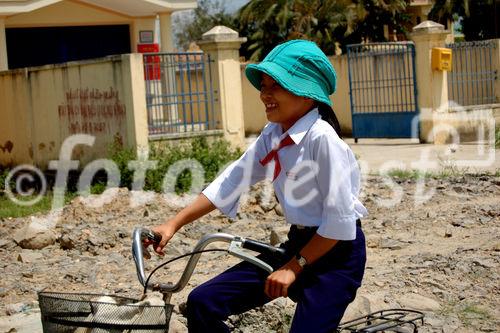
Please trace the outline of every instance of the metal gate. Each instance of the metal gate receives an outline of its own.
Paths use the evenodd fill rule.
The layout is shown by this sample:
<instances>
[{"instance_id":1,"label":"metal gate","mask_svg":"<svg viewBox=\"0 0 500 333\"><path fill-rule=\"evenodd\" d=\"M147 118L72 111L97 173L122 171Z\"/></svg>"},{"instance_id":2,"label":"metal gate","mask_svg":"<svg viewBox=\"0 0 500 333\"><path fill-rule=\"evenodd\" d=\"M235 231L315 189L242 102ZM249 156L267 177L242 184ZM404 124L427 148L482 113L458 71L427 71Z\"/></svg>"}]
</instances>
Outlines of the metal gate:
<instances>
[{"instance_id":1,"label":"metal gate","mask_svg":"<svg viewBox=\"0 0 500 333\"><path fill-rule=\"evenodd\" d=\"M498 73L495 63L495 52L497 52L497 40L486 40L482 41L476 41L462 42L447 44L446 47L451 48L453 53L452 70L448 72L448 94L451 107L460 107L472 105L480 105L497 103L497 99L495 95L495 82L498 77Z\"/></svg>"},{"instance_id":2,"label":"metal gate","mask_svg":"<svg viewBox=\"0 0 500 333\"><path fill-rule=\"evenodd\" d=\"M212 83L211 60L208 54L197 52L187 52L183 53L144 53L144 69L146 84L146 93L148 117L149 136L150 140L172 137L185 137L200 134L219 133L217 116L214 103L215 99Z\"/></svg>"},{"instance_id":3,"label":"metal gate","mask_svg":"<svg viewBox=\"0 0 500 333\"><path fill-rule=\"evenodd\" d=\"M351 45L347 46L350 98L352 121L352 133L356 143L359 138L419 138L419 132L411 125L418 113L415 62L415 48L413 42L399 42L395 43L376 43Z\"/></svg>"}]
</instances>

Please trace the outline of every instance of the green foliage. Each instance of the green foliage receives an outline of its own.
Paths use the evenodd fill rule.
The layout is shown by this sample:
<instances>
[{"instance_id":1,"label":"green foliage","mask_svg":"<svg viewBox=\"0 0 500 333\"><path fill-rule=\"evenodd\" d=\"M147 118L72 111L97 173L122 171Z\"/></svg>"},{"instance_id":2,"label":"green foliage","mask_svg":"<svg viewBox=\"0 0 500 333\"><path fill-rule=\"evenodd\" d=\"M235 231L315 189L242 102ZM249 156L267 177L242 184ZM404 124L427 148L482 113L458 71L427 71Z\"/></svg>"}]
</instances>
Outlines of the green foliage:
<instances>
[{"instance_id":1,"label":"green foliage","mask_svg":"<svg viewBox=\"0 0 500 333\"><path fill-rule=\"evenodd\" d=\"M436 0L434 5L429 14L429 19L440 23L446 25L448 20L455 21L461 18L462 31L467 41L482 40L496 38L500 37L500 32L496 23L498 19L498 9L495 8L495 0Z\"/></svg>"},{"instance_id":2,"label":"green foliage","mask_svg":"<svg viewBox=\"0 0 500 333\"><path fill-rule=\"evenodd\" d=\"M344 49L347 44L359 42L363 40L376 41L385 41L383 26L388 25L394 28L400 33L404 33L404 23L409 21L409 17L403 13L407 5L405 0L296 0L280 0L276 1L258 0L252 0L239 11L238 18L240 25L240 34L248 37L248 42L242 45L242 52L244 56L254 61L261 60L276 44L291 39L307 39L316 42L327 55L335 54L336 42Z\"/></svg>"},{"instance_id":3,"label":"green foliage","mask_svg":"<svg viewBox=\"0 0 500 333\"><path fill-rule=\"evenodd\" d=\"M46 212L50 210L51 206L52 200L51 196L44 196L37 204L30 206L23 206L13 202L7 196L1 195L0 198L0 218L17 217L22 217L34 214L38 212ZM24 198L26 201L34 199L34 197Z\"/></svg>"},{"instance_id":4,"label":"green foliage","mask_svg":"<svg viewBox=\"0 0 500 333\"><path fill-rule=\"evenodd\" d=\"M467 302L459 302L453 301L446 304L440 309L438 313L442 315L449 316L453 314L457 315L461 322L467 327L471 327L473 322L483 322L492 319L492 316L487 309L483 308L483 306L474 304Z\"/></svg>"},{"instance_id":5,"label":"green foliage","mask_svg":"<svg viewBox=\"0 0 500 333\"><path fill-rule=\"evenodd\" d=\"M385 41L384 32L384 25L388 25L392 29L403 34L407 32L404 27L410 20L409 16L404 14L407 4L407 0L278 0L274 1L264 0L251 0L233 16L225 11L224 0L198 0L198 7L193 11L179 14L174 19L176 44L182 49L186 50L191 42L196 42L202 38L202 34L217 25L224 25L238 31L243 36L248 38L247 42L243 44L240 50L241 55L253 61L262 60L273 47L282 42L292 39L307 39L316 42L326 54L331 55L336 54L337 44L345 51L346 44L364 41Z\"/></svg>"},{"instance_id":6,"label":"green foliage","mask_svg":"<svg viewBox=\"0 0 500 333\"><path fill-rule=\"evenodd\" d=\"M31 206L26 206L20 205L14 202L8 197L0 193L0 218L12 218L23 217L31 215L38 213L45 213L51 210L53 197L52 193L47 193L49 194L44 195L39 202ZM70 202L76 195L75 193L69 192L65 196L65 203ZM36 196L27 196L29 197L19 198L20 200L27 201L33 200Z\"/></svg>"},{"instance_id":7,"label":"green foliage","mask_svg":"<svg viewBox=\"0 0 500 333\"><path fill-rule=\"evenodd\" d=\"M431 179L429 178L438 179L444 179L454 177L465 176L463 175L468 174L475 175L470 173L468 169L460 169L453 165L445 165L438 171L428 171L424 172L419 170L411 169L412 170L402 169L392 169L382 175L392 177L390 178L409 179L416 180L422 178ZM487 175L491 174L487 172L482 172L481 174Z\"/></svg>"},{"instance_id":8,"label":"green foliage","mask_svg":"<svg viewBox=\"0 0 500 333\"><path fill-rule=\"evenodd\" d=\"M397 169L393 169L388 171L385 175L386 175L392 178L411 179L416 179L423 178L423 177L427 178L432 174L428 173L424 173L418 170Z\"/></svg>"},{"instance_id":9,"label":"green foliage","mask_svg":"<svg viewBox=\"0 0 500 333\"><path fill-rule=\"evenodd\" d=\"M101 181L99 181L90 186L90 194L97 194L95 195L102 194L106 189L106 183Z\"/></svg>"},{"instance_id":10,"label":"green foliage","mask_svg":"<svg viewBox=\"0 0 500 333\"><path fill-rule=\"evenodd\" d=\"M134 170L131 170L128 166L129 162L137 159L137 156L134 150L130 148L124 148L122 144L118 141L115 141L111 146L109 150L111 160L116 163L120 172L120 187L128 187L130 188L133 181L133 176ZM101 180L96 183L105 184ZM99 188L97 186L96 190Z\"/></svg>"},{"instance_id":11,"label":"green foliage","mask_svg":"<svg viewBox=\"0 0 500 333\"><path fill-rule=\"evenodd\" d=\"M224 0L217 0L213 1L207 0L198 0L198 7L191 12L182 13L174 18L174 23L175 31L174 35L176 40L176 44L183 50L188 50L190 42L195 42L201 39L203 34L215 26L222 25L235 29L237 28L233 15L225 12L224 4Z\"/></svg>"},{"instance_id":12,"label":"green foliage","mask_svg":"<svg viewBox=\"0 0 500 333\"><path fill-rule=\"evenodd\" d=\"M5 181L9 171L7 168L3 169L0 166L0 191L4 191L5 189Z\"/></svg>"},{"instance_id":13,"label":"green foliage","mask_svg":"<svg viewBox=\"0 0 500 333\"><path fill-rule=\"evenodd\" d=\"M153 161L157 161L157 168L147 170L145 179L144 190L150 190L158 192L163 192L163 187L164 179L168 172L170 167L175 163L182 160L193 159L199 162L203 168L206 183L212 181L224 165L231 161L236 159L241 155L241 151L232 149L228 141L217 139L210 143L203 137L199 137L184 142L180 144L164 145L158 145L152 144L150 147L149 160ZM133 178L133 170L130 170L128 166L129 161L136 160L136 155L131 149L123 148L119 145L113 145L111 153L111 158L117 164L121 174L121 179L120 186L125 187L132 188ZM191 172L186 169L180 173L175 182L175 191L178 193L186 193L191 187L192 181ZM90 193L102 193L106 184L102 179L93 183Z\"/></svg>"},{"instance_id":14,"label":"green foliage","mask_svg":"<svg viewBox=\"0 0 500 333\"><path fill-rule=\"evenodd\" d=\"M205 175L205 182L210 182L215 178L217 174L227 163L236 159L241 155L241 151L232 149L226 140L218 139L210 143L203 137L199 137L179 145L161 146L152 146L150 150L150 159L158 161L156 170L150 170L146 173L145 190L153 190L157 192L162 192L164 178L170 168L174 163L184 159L193 159L197 161L202 165ZM185 193L190 189L192 180L190 171L184 170L176 180L175 189L176 193Z\"/></svg>"}]
</instances>

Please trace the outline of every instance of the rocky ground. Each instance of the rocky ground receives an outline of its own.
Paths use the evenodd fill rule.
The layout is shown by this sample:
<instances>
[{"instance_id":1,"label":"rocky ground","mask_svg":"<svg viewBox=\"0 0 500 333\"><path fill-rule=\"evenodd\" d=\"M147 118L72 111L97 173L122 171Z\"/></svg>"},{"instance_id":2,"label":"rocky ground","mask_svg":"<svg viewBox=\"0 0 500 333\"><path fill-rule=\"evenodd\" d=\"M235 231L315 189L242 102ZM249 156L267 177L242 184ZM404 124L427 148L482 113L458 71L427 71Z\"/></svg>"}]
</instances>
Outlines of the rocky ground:
<instances>
[{"instance_id":1,"label":"rocky ground","mask_svg":"<svg viewBox=\"0 0 500 333\"><path fill-rule=\"evenodd\" d=\"M452 178L427 180L423 186L414 180L397 179L390 183L380 177L367 177L362 198L371 214L362 222L367 239L368 259L363 286L345 316L345 320L376 310L404 307L425 312L425 323L419 332L500 332L499 280L500 242L500 179L490 176L463 176ZM0 332L41 332L37 296L39 290L109 293L139 297L141 292L131 255L131 232L135 226L154 226L175 213L179 208L171 198L166 200L157 194L135 193L144 202L131 205L129 190L120 189L115 199L95 209L77 197L64 208L56 225L48 231L39 226L44 216L0 220L0 265L3 273L0 282ZM180 231L173 239L167 249L167 258L189 251L202 235L219 231L251 237L257 240L278 242L284 240L287 227L273 196L262 194L267 185L259 184L245 199L237 219L233 221L215 212ZM229 319L234 332L286 332L294 310L294 303L288 299L279 299L263 307ZM187 288L172 298L175 307L171 325L171 332L187 332L181 306L190 289L239 261L220 252L204 254ZM175 282L186 262L176 262L158 274L158 280ZM148 270L163 260L157 256L147 262Z\"/></svg>"}]
</instances>

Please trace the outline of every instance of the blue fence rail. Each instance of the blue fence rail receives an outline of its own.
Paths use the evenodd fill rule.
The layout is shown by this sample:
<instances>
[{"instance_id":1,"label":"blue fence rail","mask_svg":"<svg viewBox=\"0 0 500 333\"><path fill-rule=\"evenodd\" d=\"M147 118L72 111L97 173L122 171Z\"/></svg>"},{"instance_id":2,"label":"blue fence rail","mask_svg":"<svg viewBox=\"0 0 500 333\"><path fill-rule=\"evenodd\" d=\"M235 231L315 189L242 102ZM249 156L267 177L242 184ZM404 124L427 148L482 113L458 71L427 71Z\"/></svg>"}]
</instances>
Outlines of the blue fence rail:
<instances>
[{"instance_id":1,"label":"blue fence rail","mask_svg":"<svg viewBox=\"0 0 500 333\"><path fill-rule=\"evenodd\" d=\"M499 102L495 96L495 82L498 78L498 72L493 61L497 45L496 40L487 40L483 41L459 42L445 45L452 50L452 71L448 72L448 94L451 107L462 106L490 104Z\"/></svg>"},{"instance_id":2,"label":"blue fence rail","mask_svg":"<svg viewBox=\"0 0 500 333\"><path fill-rule=\"evenodd\" d=\"M185 53L144 53L144 69L146 84L146 92L149 135L150 139L170 137L180 137L218 131L217 127L218 123L215 108L211 66L213 62L207 54L196 52L189 52Z\"/></svg>"}]
</instances>

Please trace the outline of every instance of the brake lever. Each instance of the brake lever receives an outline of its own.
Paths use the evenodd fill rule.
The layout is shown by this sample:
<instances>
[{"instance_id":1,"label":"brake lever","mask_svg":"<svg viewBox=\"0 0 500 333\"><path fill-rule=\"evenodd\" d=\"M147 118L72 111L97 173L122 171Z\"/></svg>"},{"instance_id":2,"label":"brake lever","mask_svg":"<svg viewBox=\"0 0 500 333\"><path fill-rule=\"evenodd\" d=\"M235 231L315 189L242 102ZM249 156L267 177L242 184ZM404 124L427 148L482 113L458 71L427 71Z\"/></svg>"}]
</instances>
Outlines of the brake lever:
<instances>
[{"instance_id":1,"label":"brake lever","mask_svg":"<svg viewBox=\"0 0 500 333\"><path fill-rule=\"evenodd\" d=\"M143 252L143 257L146 259L150 259L151 255L148 249L148 247L146 247L142 241L142 240L147 239L153 242L153 246L154 246L158 245L161 241L161 235L158 234L153 231L148 229L146 232L142 232L141 236L141 240Z\"/></svg>"},{"instance_id":2,"label":"brake lever","mask_svg":"<svg viewBox=\"0 0 500 333\"><path fill-rule=\"evenodd\" d=\"M234 240L231 241L228 250L229 253L241 259L251 263L263 269L269 273L269 274L273 273L274 269L270 265L256 257L247 253L242 250L244 241L241 237L236 236Z\"/></svg>"}]
</instances>

